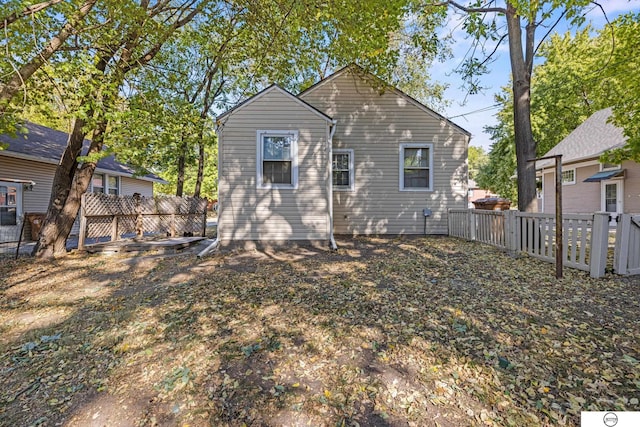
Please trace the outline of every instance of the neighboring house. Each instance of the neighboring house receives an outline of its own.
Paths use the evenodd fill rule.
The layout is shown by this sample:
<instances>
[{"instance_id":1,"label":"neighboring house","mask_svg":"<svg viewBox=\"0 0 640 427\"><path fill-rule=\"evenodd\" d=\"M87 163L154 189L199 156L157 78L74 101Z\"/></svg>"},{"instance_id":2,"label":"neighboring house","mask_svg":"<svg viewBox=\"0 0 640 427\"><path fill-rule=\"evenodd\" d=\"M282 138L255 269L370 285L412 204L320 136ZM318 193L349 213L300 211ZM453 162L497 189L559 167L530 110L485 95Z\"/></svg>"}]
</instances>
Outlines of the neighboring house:
<instances>
[{"instance_id":1,"label":"neighboring house","mask_svg":"<svg viewBox=\"0 0 640 427\"><path fill-rule=\"evenodd\" d=\"M612 112L611 107L596 112L544 156L562 155L562 199L563 213L590 213L598 211L610 212L614 225L616 216L621 213L640 212L640 165L632 161L625 161L620 164L604 164L599 161L599 156L606 151L624 146L626 141L622 130L607 121ZM538 172L542 177L542 212L555 213L555 160L537 161Z\"/></svg>"},{"instance_id":2,"label":"neighboring house","mask_svg":"<svg viewBox=\"0 0 640 427\"><path fill-rule=\"evenodd\" d=\"M8 135L0 135L0 145L8 145L6 149L0 151L0 242L17 240L24 213L45 213L50 199L52 185L56 167L67 144L68 134L31 123L25 123L28 133L14 138ZM154 182L164 183L162 179L154 175L135 178L133 169L116 161L112 155L99 161L88 191L127 195L137 193L143 196L152 196ZM89 141L85 141L85 151L88 147Z\"/></svg>"},{"instance_id":3,"label":"neighboring house","mask_svg":"<svg viewBox=\"0 0 640 427\"><path fill-rule=\"evenodd\" d=\"M333 235L421 234L425 232L424 208L432 212L426 220L426 234L447 234L447 209L467 207L467 149L471 134L395 88L384 85L380 80L351 64L296 96L274 84L218 118L219 154L219 198L218 239L222 245L235 241L281 241L294 240L329 241L334 245Z\"/></svg>"},{"instance_id":4,"label":"neighboring house","mask_svg":"<svg viewBox=\"0 0 640 427\"><path fill-rule=\"evenodd\" d=\"M479 187L475 180L469 179L468 182L468 208L474 208L473 202L478 200L487 198L492 197L497 197L497 195L493 193L489 190L483 189Z\"/></svg>"}]
</instances>

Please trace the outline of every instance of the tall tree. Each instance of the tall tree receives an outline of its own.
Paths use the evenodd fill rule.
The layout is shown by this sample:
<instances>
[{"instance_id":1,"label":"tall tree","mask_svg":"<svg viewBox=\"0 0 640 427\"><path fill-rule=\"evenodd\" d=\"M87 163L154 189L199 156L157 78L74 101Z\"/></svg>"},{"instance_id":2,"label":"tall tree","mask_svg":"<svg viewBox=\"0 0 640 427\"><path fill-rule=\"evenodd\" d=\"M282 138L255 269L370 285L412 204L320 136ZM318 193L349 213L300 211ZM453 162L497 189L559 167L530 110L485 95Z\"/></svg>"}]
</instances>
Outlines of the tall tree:
<instances>
[{"instance_id":1,"label":"tall tree","mask_svg":"<svg viewBox=\"0 0 640 427\"><path fill-rule=\"evenodd\" d=\"M468 157L469 179L476 179L480 169L486 165L488 161L488 157L487 154L482 147L469 146L468 153Z\"/></svg>"},{"instance_id":2,"label":"tall tree","mask_svg":"<svg viewBox=\"0 0 640 427\"><path fill-rule=\"evenodd\" d=\"M94 65L88 67L88 82L93 91L85 93L77 116L64 153L55 173L47 216L32 254L40 258L48 258L66 253L66 240L78 212L82 195L87 189L101 152L109 121L109 115L114 109L127 73L151 61L169 38L181 27L194 18L209 3L205 1L187 0L180 2L163 2L151 5L147 0L142 0L139 4L131 3L115 11L111 8L105 8L104 12L113 20L113 36L101 32L102 39L90 47L95 50ZM78 160L88 128L92 129L92 138L86 157L79 167Z\"/></svg>"},{"instance_id":3,"label":"tall tree","mask_svg":"<svg viewBox=\"0 0 640 427\"><path fill-rule=\"evenodd\" d=\"M638 64L637 52L640 42L638 38L640 14L628 14L620 17L594 34L594 30L589 26L573 35L568 32L561 35L555 35L541 45L537 52L545 61L536 66L532 81L532 99L531 110L533 135L538 144L538 156L544 155L594 112L607 107L614 107L614 121L616 114L631 121L617 123L629 135L633 135L634 118L638 115L640 94L638 86L634 90L633 74ZM512 177L515 163L511 91L504 87L502 92L495 100L504 106L497 116L499 124L488 129L494 142L489 157L489 164L480 173L484 186L502 194L515 194L515 182ZM634 138L630 138L627 147L610 154L607 160L616 162L633 156Z\"/></svg>"},{"instance_id":4,"label":"tall tree","mask_svg":"<svg viewBox=\"0 0 640 427\"><path fill-rule=\"evenodd\" d=\"M474 88L475 83L474 76L487 71L491 59L503 41L507 40L512 79L513 123L517 163L518 191L518 208L522 211L533 211L537 209L536 194L535 163L528 161L536 157L536 141L533 136L531 124L531 80L534 58L537 45L545 36L537 37L537 30L541 27L545 30L547 25L553 28L559 19L566 19L574 25L583 21L581 14L590 0L569 0L565 1L547 0L534 1L526 0L484 1L473 1L467 6L453 0L432 2L431 6L450 7L465 14L465 29L475 42L475 48L466 60L462 72ZM486 22L484 21L490 14L491 18ZM478 59L477 54L485 57Z\"/></svg>"},{"instance_id":5,"label":"tall tree","mask_svg":"<svg viewBox=\"0 0 640 427\"><path fill-rule=\"evenodd\" d=\"M432 21L402 22L408 10L402 1L369 4L372 2L288 3L283 7L265 1L257 8L255 2L227 10L224 20L198 19L182 31L181 37L167 47L151 67L141 69L132 83L135 93L128 101L130 107L121 120L109 144L115 146L121 141L127 141L127 146L118 146L117 153L143 167L152 169L162 164L169 165L168 181L175 183L175 194L182 194L189 168L196 164L202 174L205 146L212 138L202 136L209 133L213 123L209 113L214 104L218 110L224 110L274 82L294 92L318 81L336 68L355 61L367 64L379 72L384 72L411 94L434 105L441 103L443 87L427 85L426 65L438 52L435 45L440 40L425 37L436 26ZM411 70L411 79L399 71ZM165 141L162 148L152 141ZM317 14L308 14L312 4ZM199 179L192 191L197 194ZM414 60L409 58L410 54L420 55ZM352 13L361 6L359 16ZM180 122L184 129L179 132Z\"/></svg>"}]
</instances>

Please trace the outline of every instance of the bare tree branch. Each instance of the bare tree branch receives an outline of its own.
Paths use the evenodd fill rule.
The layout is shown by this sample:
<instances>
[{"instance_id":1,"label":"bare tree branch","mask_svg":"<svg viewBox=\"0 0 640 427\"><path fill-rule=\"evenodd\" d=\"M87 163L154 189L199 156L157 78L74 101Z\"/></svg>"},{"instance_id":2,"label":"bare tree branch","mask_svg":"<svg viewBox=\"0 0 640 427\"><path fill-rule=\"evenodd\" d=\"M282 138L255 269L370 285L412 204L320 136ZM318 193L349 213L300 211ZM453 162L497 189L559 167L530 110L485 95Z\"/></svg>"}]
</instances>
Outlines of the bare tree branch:
<instances>
[{"instance_id":1,"label":"bare tree branch","mask_svg":"<svg viewBox=\"0 0 640 427\"><path fill-rule=\"evenodd\" d=\"M24 65L15 73L8 83L2 86L0 93L0 115L5 113L11 99L24 84L56 51L60 49L67 39L75 31L75 27L81 22L94 6L97 0L86 0L69 22L65 24L58 34L52 38L45 48L40 51L31 61Z\"/></svg>"},{"instance_id":2,"label":"bare tree branch","mask_svg":"<svg viewBox=\"0 0 640 427\"><path fill-rule=\"evenodd\" d=\"M434 3L427 6L448 6L450 5L459 10L463 11L467 13L488 13L493 12L498 13L502 13L506 14L507 12L506 8L498 7L482 7L478 8L474 7L467 7L460 4L452 0L447 1Z\"/></svg>"},{"instance_id":3,"label":"bare tree branch","mask_svg":"<svg viewBox=\"0 0 640 427\"><path fill-rule=\"evenodd\" d=\"M13 13L6 17L0 18L0 22L2 23L3 29L5 29L11 24L23 17L29 16L39 12L47 8L59 3L63 0L50 0L26 7L23 11Z\"/></svg>"}]
</instances>

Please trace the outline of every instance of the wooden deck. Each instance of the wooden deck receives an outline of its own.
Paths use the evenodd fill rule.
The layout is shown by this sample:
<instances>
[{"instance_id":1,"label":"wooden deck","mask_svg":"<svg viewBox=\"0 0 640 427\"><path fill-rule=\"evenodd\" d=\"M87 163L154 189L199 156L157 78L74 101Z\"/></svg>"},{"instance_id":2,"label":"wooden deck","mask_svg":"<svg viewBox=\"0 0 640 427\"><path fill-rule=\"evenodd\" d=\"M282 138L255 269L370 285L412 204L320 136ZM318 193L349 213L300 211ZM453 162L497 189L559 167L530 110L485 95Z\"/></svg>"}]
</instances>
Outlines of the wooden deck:
<instances>
[{"instance_id":1,"label":"wooden deck","mask_svg":"<svg viewBox=\"0 0 640 427\"><path fill-rule=\"evenodd\" d=\"M129 239L91 244L85 246L84 251L91 253L97 253L110 254L124 252L129 252L139 253L143 252L166 253L175 253L179 251L198 244L207 238L198 236L199 237L178 237L153 240L133 240Z\"/></svg>"}]
</instances>

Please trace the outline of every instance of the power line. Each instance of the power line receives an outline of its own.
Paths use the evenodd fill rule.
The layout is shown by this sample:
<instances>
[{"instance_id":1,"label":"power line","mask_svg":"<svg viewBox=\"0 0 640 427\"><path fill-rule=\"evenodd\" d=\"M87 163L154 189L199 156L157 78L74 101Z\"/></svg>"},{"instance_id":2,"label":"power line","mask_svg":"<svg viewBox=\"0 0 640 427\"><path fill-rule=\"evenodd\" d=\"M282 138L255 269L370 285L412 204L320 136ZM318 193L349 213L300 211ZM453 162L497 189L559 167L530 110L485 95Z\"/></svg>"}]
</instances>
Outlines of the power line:
<instances>
[{"instance_id":1,"label":"power line","mask_svg":"<svg viewBox=\"0 0 640 427\"><path fill-rule=\"evenodd\" d=\"M459 117L463 117L474 114L492 110L503 106L503 104L501 103L496 103L496 104L475 110L465 113L453 116L448 117L448 119L458 118Z\"/></svg>"}]
</instances>

